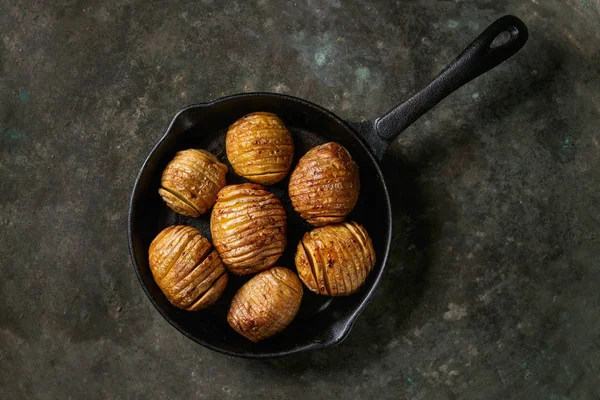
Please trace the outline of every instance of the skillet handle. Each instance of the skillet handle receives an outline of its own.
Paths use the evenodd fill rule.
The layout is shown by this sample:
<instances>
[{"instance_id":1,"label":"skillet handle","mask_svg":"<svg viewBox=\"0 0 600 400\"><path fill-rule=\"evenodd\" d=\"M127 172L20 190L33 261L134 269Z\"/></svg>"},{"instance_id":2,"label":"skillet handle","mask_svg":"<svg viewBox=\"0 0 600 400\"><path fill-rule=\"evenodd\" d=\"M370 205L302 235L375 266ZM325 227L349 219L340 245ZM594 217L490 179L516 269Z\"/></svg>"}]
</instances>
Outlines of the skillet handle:
<instances>
[{"instance_id":1,"label":"skillet handle","mask_svg":"<svg viewBox=\"0 0 600 400\"><path fill-rule=\"evenodd\" d=\"M524 23L515 16L507 15L495 21L478 37L428 85L412 97L383 116L375 120L375 129L379 137L387 141L392 141L404 130L448 95L468 82L498 65L512 56L522 48L528 39L528 30ZM503 35L508 37L502 42ZM496 44L495 40L502 41Z\"/></svg>"}]
</instances>

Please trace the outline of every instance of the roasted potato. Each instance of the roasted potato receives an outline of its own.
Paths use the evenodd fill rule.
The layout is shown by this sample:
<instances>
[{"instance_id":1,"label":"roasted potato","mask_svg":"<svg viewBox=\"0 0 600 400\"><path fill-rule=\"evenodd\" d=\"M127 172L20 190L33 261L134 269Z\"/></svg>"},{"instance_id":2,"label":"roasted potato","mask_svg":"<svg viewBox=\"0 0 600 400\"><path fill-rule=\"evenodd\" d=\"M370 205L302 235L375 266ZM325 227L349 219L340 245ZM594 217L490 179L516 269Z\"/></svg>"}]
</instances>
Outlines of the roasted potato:
<instances>
[{"instance_id":1,"label":"roasted potato","mask_svg":"<svg viewBox=\"0 0 600 400\"><path fill-rule=\"evenodd\" d=\"M151 243L149 251L149 265L156 282L169 301L176 307L190 311L194 311L208 307L217 301L224 290L228 280L228 275L217 251L213 249L209 241L197 230L189 226L178 225L168 227L161 231Z\"/></svg>"},{"instance_id":2,"label":"roasted potato","mask_svg":"<svg viewBox=\"0 0 600 400\"><path fill-rule=\"evenodd\" d=\"M345 296L356 292L365 282L368 275L375 265L375 254L371 240L364 227L355 222L343 222L338 224L317 228L305 234L298 245L295 260L296 267L300 278L309 289L318 294L334 296Z\"/></svg>"},{"instance_id":3,"label":"roasted potato","mask_svg":"<svg viewBox=\"0 0 600 400\"><path fill-rule=\"evenodd\" d=\"M196 217L207 212L214 204L219 190L226 185L226 175L229 168L208 151L195 149L189 149L183 151L179 151L174 158L163 171L159 193L163 199L172 210L182 215Z\"/></svg>"},{"instance_id":4,"label":"roasted potato","mask_svg":"<svg viewBox=\"0 0 600 400\"><path fill-rule=\"evenodd\" d=\"M294 148L292 136L281 119L274 114L266 112L255 112L242 117L229 127L226 137L226 150L227 156L235 172L253 182L268 185L279 182L288 174L293 158Z\"/></svg>"},{"instance_id":5,"label":"roasted potato","mask_svg":"<svg viewBox=\"0 0 600 400\"><path fill-rule=\"evenodd\" d=\"M217 201L212 211L210 225L213 242L228 270L233 273L243 275L261 271L274 265L283 252L286 245L286 214L281 202L271 193L267 191L260 185L248 183L227 186L218 193Z\"/></svg>"},{"instance_id":6,"label":"roasted potato","mask_svg":"<svg viewBox=\"0 0 600 400\"><path fill-rule=\"evenodd\" d=\"M322 226L343 221L352 210L356 203L359 195L360 183L358 166L344 147L334 142L330 142L313 148L306 153L299 161L291 176L289 184L289 196L295 210L306 220L314 226Z\"/></svg>"},{"instance_id":7,"label":"roasted potato","mask_svg":"<svg viewBox=\"0 0 600 400\"><path fill-rule=\"evenodd\" d=\"M296 274L288 269L280 267L273 267L256 275L242 286L233 298L227 318L228 322L233 329L251 341L256 342L269 338L285 329L294 318L300 306L303 292L302 285Z\"/></svg>"}]
</instances>

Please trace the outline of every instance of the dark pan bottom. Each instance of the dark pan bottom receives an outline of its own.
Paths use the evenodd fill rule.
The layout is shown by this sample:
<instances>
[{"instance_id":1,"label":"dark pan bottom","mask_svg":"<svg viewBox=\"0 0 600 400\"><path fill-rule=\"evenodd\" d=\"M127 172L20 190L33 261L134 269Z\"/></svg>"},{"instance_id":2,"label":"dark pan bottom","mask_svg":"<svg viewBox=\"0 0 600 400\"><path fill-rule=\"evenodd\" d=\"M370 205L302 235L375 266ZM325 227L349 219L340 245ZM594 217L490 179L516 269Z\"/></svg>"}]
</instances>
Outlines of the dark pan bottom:
<instances>
[{"instance_id":1,"label":"dark pan bottom","mask_svg":"<svg viewBox=\"0 0 600 400\"><path fill-rule=\"evenodd\" d=\"M380 276L389 247L391 224L387 194L379 168L364 146L344 123L323 110L303 101L276 95L241 95L219 101L210 105L189 108L175 119L169 134L157 146L147 161L134 190L130 215L130 244L140 280L151 300L165 318L190 338L210 348L229 354L250 357L269 357L326 345L342 339L348 332L357 314L371 296ZM147 252L150 242L160 230L170 225L181 224L193 226L210 239L210 213L197 218L184 217L169 210L157 194L162 171L177 151L188 148L202 148L211 152L230 167L227 184L248 182L234 173L225 155L225 135L228 126L240 117L254 111L273 111L281 117L293 134L295 146L295 166L299 158L314 146L331 141L337 141L348 149L360 167L361 181L361 192L358 203L349 218L364 225L372 238L378 259L376 267L360 292L348 297L334 298L317 295L305 288L302 304L298 315L289 327L280 335L258 344L253 344L233 331L226 322L227 311L232 298L239 287L251 277L232 275L224 294L217 304L206 310L195 312L182 311L170 305L153 280L147 261ZM281 200L287 212L287 247L277 264L295 271L294 258L297 245L303 234L313 228L294 211L287 194L288 176L283 182L265 187Z\"/></svg>"}]
</instances>

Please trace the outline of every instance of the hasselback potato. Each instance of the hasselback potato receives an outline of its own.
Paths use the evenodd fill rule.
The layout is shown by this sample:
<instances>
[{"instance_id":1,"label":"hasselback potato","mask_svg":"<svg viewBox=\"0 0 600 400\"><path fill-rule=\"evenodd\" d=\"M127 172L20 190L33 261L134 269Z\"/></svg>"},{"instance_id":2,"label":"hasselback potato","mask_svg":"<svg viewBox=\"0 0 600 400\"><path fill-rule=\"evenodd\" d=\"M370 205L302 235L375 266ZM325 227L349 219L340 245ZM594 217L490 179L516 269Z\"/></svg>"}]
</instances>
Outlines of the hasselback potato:
<instances>
[{"instance_id":1,"label":"hasselback potato","mask_svg":"<svg viewBox=\"0 0 600 400\"><path fill-rule=\"evenodd\" d=\"M225 288L228 280L228 276L224 266L219 257L217 251L213 249L209 241L197 230L189 226L178 225L168 227L161 231L151 243L149 251L149 265L156 282L169 301L175 306L186 310L193 311L208 307L217 301Z\"/></svg>"},{"instance_id":2,"label":"hasselback potato","mask_svg":"<svg viewBox=\"0 0 600 400\"><path fill-rule=\"evenodd\" d=\"M227 318L228 322L232 328L245 337L254 342L258 342L281 332L294 318L300 306L303 292L302 285L296 274L288 269L280 267L273 267L256 275L241 287L234 297Z\"/></svg>"},{"instance_id":3,"label":"hasselback potato","mask_svg":"<svg viewBox=\"0 0 600 400\"><path fill-rule=\"evenodd\" d=\"M230 272L241 275L257 272L273 266L283 252L286 244L286 214L281 202L271 193L267 191L260 185L248 183L227 186L220 191L211 215L210 226L214 245Z\"/></svg>"},{"instance_id":4,"label":"hasselback potato","mask_svg":"<svg viewBox=\"0 0 600 400\"><path fill-rule=\"evenodd\" d=\"M226 137L226 150L227 156L235 172L253 182L268 185L281 181L287 174L291 166L294 151L293 138L281 119L272 113L264 112L255 112L242 117L229 127Z\"/></svg>"},{"instance_id":5,"label":"hasselback potato","mask_svg":"<svg viewBox=\"0 0 600 400\"><path fill-rule=\"evenodd\" d=\"M296 267L300 278L311 291L322 295L339 296L349 295L357 291L365 282L368 275L375 265L375 254L371 240L363 226L355 222L343 222L338 224L317 228L305 234L298 245L295 260Z\"/></svg>"},{"instance_id":6,"label":"hasselback potato","mask_svg":"<svg viewBox=\"0 0 600 400\"><path fill-rule=\"evenodd\" d=\"M163 171L159 193L163 199L172 210L182 215L196 217L207 212L215 203L217 194L221 188L225 186L226 182L225 178L228 171L227 166L219 161L214 155L205 150L189 149L178 152L174 158Z\"/></svg>"},{"instance_id":7,"label":"hasselback potato","mask_svg":"<svg viewBox=\"0 0 600 400\"><path fill-rule=\"evenodd\" d=\"M356 203L358 198L360 186L358 166L344 147L334 142L330 142L313 148L306 153L299 161L291 176L289 184L289 195L295 210L306 220L314 226L322 226L343 221L352 210Z\"/></svg>"}]
</instances>

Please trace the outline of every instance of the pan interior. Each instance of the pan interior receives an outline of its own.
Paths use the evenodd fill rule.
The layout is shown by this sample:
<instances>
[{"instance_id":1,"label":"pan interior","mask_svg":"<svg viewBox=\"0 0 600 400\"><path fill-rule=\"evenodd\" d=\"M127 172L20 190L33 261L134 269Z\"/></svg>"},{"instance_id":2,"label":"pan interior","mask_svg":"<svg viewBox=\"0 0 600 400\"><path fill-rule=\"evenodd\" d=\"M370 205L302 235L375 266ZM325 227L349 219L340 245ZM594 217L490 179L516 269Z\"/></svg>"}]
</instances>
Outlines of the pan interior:
<instances>
[{"instance_id":1,"label":"pan interior","mask_svg":"<svg viewBox=\"0 0 600 400\"><path fill-rule=\"evenodd\" d=\"M130 244L135 266L141 283L154 305L171 324L192 339L205 346L228 354L249 357L264 357L281 355L314 347L320 347L340 339L346 334L358 310L371 295L382 270L382 263L387 257L390 229L390 214L385 187L378 167L364 146L343 122L324 110L307 102L286 96L264 94L260 95L239 95L208 104L189 107L180 113L173 121L167 133L150 154L136 182L130 208ZM299 313L290 326L280 335L258 344L251 343L230 328L226 320L229 304L236 291L251 276L239 277L231 274L227 288L218 303L206 310L195 312L179 310L168 302L154 281L148 265L148 250L151 240L165 227L176 224L192 225L210 239L210 212L197 218L185 217L172 212L162 201L158 194L162 170L178 151L188 148L201 148L210 151L230 168L227 178L227 184L248 182L234 173L225 155L225 137L228 126L243 115L257 111L269 111L281 116L294 137L295 151L294 168L299 158L314 146L334 140L347 148L360 167L361 191L358 202L349 218L365 226L373 241L377 257L377 262L365 285L358 293L347 297L331 298L314 294L305 287L303 299ZM281 200L287 212L287 244L285 252L276 265L295 270L294 259L296 248L302 235L313 228L294 211L287 193L289 175L283 182L265 187Z\"/></svg>"}]
</instances>

